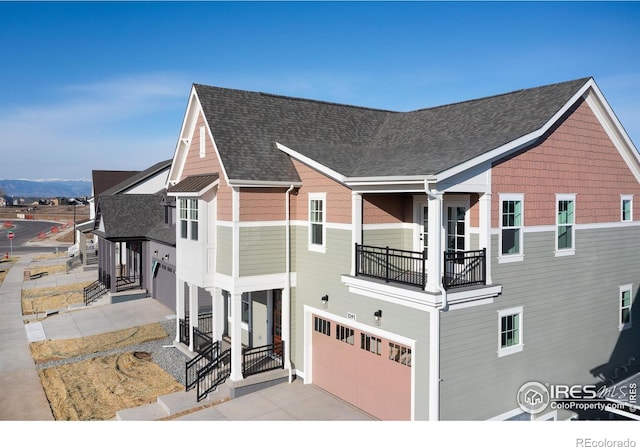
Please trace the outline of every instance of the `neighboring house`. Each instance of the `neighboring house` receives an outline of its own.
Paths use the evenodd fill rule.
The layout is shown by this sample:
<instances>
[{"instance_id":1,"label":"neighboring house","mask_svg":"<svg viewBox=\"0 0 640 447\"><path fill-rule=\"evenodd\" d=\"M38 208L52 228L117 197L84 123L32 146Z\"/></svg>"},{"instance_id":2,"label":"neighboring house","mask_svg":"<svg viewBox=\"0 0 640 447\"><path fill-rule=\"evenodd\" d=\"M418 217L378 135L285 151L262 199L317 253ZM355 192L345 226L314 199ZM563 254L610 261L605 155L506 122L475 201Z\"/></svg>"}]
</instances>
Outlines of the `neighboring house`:
<instances>
[{"instance_id":1,"label":"neighboring house","mask_svg":"<svg viewBox=\"0 0 640 447\"><path fill-rule=\"evenodd\" d=\"M128 299L132 296L152 296L171 308L175 308L175 208L172 200L167 198L164 189L172 160L166 160L132 176L102 192L97 199L95 221L92 230L98 239L98 282L102 289L111 293L112 300Z\"/></svg>"},{"instance_id":2,"label":"neighboring house","mask_svg":"<svg viewBox=\"0 0 640 447\"><path fill-rule=\"evenodd\" d=\"M205 296L213 310L210 337L231 343L229 380L238 384L246 374L245 348L266 346L292 374L316 385L382 419L439 420L528 419L516 401L520 387L529 381L565 385L607 383L639 371L640 337L635 302L640 284L637 254L640 249L640 157L592 77L443 106L401 113L261 93L193 85L167 184L167 194L177 200L176 242L178 342L198 351L191 333L204 331L196 318ZM541 419L568 418L574 413L549 409L535 417Z\"/></svg>"}]
</instances>

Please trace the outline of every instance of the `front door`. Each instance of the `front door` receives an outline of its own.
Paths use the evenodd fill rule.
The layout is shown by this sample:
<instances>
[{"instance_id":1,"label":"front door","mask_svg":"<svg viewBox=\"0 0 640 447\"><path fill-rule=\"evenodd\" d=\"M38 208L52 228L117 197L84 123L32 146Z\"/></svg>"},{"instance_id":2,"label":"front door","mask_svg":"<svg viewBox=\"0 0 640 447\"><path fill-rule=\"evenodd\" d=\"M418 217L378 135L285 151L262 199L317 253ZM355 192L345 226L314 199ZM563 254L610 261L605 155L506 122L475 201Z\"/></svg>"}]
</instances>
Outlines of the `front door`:
<instances>
[{"instance_id":1,"label":"front door","mask_svg":"<svg viewBox=\"0 0 640 447\"><path fill-rule=\"evenodd\" d=\"M282 355L282 343L281 345L282 337L282 289L277 289L273 291L272 320L272 339L275 346L274 350L276 355Z\"/></svg>"},{"instance_id":2,"label":"front door","mask_svg":"<svg viewBox=\"0 0 640 447\"><path fill-rule=\"evenodd\" d=\"M446 207L447 211L445 216L446 220L447 235L446 244L446 250L449 251L461 252L466 250L467 239L466 234L466 213L467 207L463 204L451 204Z\"/></svg>"}]
</instances>

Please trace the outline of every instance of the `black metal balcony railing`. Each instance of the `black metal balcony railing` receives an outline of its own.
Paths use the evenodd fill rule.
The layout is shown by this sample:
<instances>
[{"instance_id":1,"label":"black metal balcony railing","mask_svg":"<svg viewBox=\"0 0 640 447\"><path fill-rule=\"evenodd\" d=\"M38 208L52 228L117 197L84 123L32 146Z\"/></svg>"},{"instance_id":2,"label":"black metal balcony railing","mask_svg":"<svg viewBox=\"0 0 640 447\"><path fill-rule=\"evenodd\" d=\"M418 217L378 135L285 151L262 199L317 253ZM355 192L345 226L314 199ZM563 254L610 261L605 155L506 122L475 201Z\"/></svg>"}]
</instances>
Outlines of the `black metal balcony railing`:
<instances>
[{"instance_id":1,"label":"black metal balcony railing","mask_svg":"<svg viewBox=\"0 0 640 447\"><path fill-rule=\"evenodd\" d=\"M203 312L198 315L198 321L197 328L200 335L201 333L200 341L201 341L212 333L212 312ZM189 315L187 315L183 318L179 319L179 338L180 342L188 346L190 342ZM200 344L197 337L194 341L196 344ZM204 340L205 344L208 340ZM212 338L208 337L209 341Z\"/></svg>"},{"instance_id":2,"label":"black metal balcony railing","mask_svg":"<svg viewBox=\"0 0 640 447\"><path fill-rule=\"evenodd\" d=\"M444 252L444 264L443 287L446 289L476 285L482 285L486 284L486 249L481 250L460 252Z\"/></svg>"},{"instance_id":3,"label":"black metal balcony railing","mask_svg":"<svg viewBox=\"0 0 640 447\"><path fill-rule=\"evenodd\" d=\"M426 253L395 249L387 247L375 247L356 244L356 276L365 276L384 280L386 282L392 282L425 288L427 276L426 267ZM445 289L455 288L486 284L486 249L472 251L460 252L449 251L444 253L444 259L442 284Z\"/></svg>"},{"instance_id":4,"label":"black metal balcony railing","mask_svg":"<svg viewBox=\"0 0 640 447\"><path fill-rule=\"evenodd\" d=\"M387 282L394 282L417 286L424 288L426 281L426 257L425 253L381 247L368 246L356 244L356 275L366 276L376 278L383 279Z\"/></svg>"}]
</instances>

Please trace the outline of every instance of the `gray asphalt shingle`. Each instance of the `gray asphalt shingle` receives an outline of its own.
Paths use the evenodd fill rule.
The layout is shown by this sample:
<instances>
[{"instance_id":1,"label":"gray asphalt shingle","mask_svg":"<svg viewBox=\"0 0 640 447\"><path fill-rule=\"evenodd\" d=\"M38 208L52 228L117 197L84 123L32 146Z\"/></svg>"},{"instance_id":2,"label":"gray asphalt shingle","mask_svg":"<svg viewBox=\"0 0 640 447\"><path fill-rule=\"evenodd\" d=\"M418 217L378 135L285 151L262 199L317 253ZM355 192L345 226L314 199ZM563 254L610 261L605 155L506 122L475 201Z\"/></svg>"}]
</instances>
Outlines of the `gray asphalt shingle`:
<instances>
[{"instance_id":1,"label":"gray asphalt shingle","mask_svg":"<svg viewBox=\"0 0 640 447\"><path fill-rule=\"evenodd\" d=\"M194 84L199 99L229 178L233 180L300 181L289 157L277 148L275 142L280 143L348 177L427 175L439 173L541 128L590 78L581 79L518 91L485 98L409 112L396 112Z\"/></svg>"}]
</instances>

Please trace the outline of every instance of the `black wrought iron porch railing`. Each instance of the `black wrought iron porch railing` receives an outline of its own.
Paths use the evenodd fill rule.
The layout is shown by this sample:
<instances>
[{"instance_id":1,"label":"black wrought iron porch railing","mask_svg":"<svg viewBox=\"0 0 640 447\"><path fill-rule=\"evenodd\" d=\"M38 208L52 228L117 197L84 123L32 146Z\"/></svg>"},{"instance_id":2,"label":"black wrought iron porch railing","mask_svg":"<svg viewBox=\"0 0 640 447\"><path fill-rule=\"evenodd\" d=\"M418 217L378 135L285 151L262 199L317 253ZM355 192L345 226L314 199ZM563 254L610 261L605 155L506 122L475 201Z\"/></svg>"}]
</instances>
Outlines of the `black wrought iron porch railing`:
<instances>
[{"instance_id":1,"label":"black wrought iron porch railing","mask_svg":"<svg viewBox=\"0 0 640 447\"><path fill-rule=\"evenodd\" d=\"M422 252L417 252L397 249L393 249L388 247L376 247L356 244L356 275L366 276L385 280L385 282L393 282L421 287L424 288L426 283L426 254Z\"/></svg>"},{"instance_id":2,"label":"black wrought iron porch railing","mask_svg":"<svg viewBox=\"0 0 640 447\"><path fill-rule=\"evenodd\" d=\"M426 261L426 253L380 247L368 246L356 244L356 276L363 276L381 279L387 282L392 282L414 286L424 289L427 280ZM443 258L443 269L442 284L445 289L455 288L486 284L486 249L471 251L445 251Z\"/></svg>"},{"instance_id":3,"label":"black wrought iron porch railing","mask_svg":"<svg viewBox=\"0 0 640 447\"><path fill-rule=\"evenodd\" d=\"M184 344L188 346L190 341L190 334L188 317L183 319L179 319L179 341Z\"/></svg>"},{"instance_id":4,"label":"black wrought iron porch railing","mask_svg":"<svg viewBox=\"0 0 640 447\"><path fill-rule=\"evenodd\" d=\"M212 337L208 334L202 331L198 328L193 328L194 351L200 353L208 348L213 342Z\"/></svg>"},{"instance_id":5,"label":"black wrought iron porch railing","mask_svg":"<svg viewBox=\"0 0 640 447\"><path fill-rule=\"evenodd\" d=\"M122 291L134 288L140 287L141 283L140 284L141 276L136 274L137 275L121 276L116 277L116 291Z\"/></svg>"},{"instance_id":6,"label":"black wrought iron porch railing","mask_svg":"<svg viewBox=\"0 0 640 447\"><path fill-rule=\"evenodd\" d=\"M92 283L83 289L83 294L84 304L88 305L95 301L108 292L107 287L99 280L97 280Z\"/></svg>"},{"instance_id":7,"label":"black wrought iron porch railing","mask_svg":"<svg viewBox=\"0 0 640 447\"><path fill-rule=\"evenodd\" d=\"M210 363L197 372L196 384L197 396L197 401L199 402L203 399L220 384L224 382L230 375L231 371L231 349L226 349Z\"/></svg>"},{"instance_id":8,"label":"black wrought iron porch railing","mask_svg":"<svg viewBox=\"0 0 640 447\"><path fill-rule=\"evenodd\" d=\"M243 349L243 376L246 377L268 371L284 368L283 356L284 350L284 341L280 341L279 343L257 347Z\"/></svg>"},{"instance_id":9,"label":"black wrought iron porch railing","mask_svg":"<svg viewBox=\"0 0 640 447\"><path fill-rule=\"evenodd\" d=\"M213 338L209 335L212 334L212 312L205 312L198 315L198 323L197 330L206 337L208 337L210 341ZM179 341L185 345L189 345L190 341L189 321L190 319L188 314L183 318L179 319Z\"/></svg>"},{"instance_id":10,"label":"black wrought iron porch railing","mask_svg":"<svg viewBox=\"0 0 640 447\"><path fill-rule=\"evenodd\" d=\"M444 264L443 287L447 289L477 285L482 285L486 284L486 248L480 250L460 252L448 251L444 253Z\"/></svg>"},{"instance_id":11,"label":"black wrought iron porch railing","mask_svg":"<svg viewBox=\"0 0 640 447\"><path fill-rule=\"evenodd\" d=\"M198 379L198 372L214 361L220 354L220 342L218 341L211 344L196 356L185 364L185 391L188 391L194 387L195 387Z\"/></svg>"}]
</instances>

